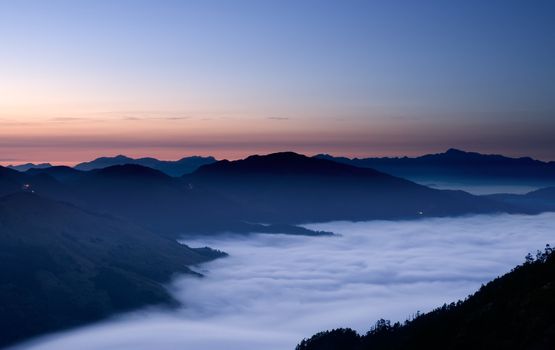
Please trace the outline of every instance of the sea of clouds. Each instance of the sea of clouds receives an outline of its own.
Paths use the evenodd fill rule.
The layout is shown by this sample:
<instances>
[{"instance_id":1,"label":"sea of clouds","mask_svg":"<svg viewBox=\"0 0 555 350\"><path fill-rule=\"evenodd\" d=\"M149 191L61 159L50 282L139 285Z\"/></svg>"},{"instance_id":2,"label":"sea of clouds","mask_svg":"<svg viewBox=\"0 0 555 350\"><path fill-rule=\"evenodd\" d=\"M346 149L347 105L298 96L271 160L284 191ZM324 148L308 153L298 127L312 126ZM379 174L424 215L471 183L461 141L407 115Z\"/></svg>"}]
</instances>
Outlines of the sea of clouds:
<instances>
[{"instance_id":1,"label":"sea of clouds","mask_svg":"<svg viewBox=\"0 0 555 350\"><path fill-rule=\"evenodd\" d=\"M226 251L231 256L197 267L205 278L180 277L170 287L176 298L182 301L184 306L176 311L145 310L95 325L53 335L23 345L19 349L42 350L143 349L172 350L185 349L226 350L293 349L300 340L318 331L338 327L351 327L364 332L379 318L403 321L418 311L425 312L443 304L463 298L486 282L521 263L528 252L543 248L546 243L555 243L555 212L535 216L515 215L485 215L457 218L440 218L409 221L338 222L306 225L311 228L336 232L338 236L320 237L256 234L245 236L224 236L190 240L183 242L193 247L206 245Z\"/></svg>"}]
</instances>

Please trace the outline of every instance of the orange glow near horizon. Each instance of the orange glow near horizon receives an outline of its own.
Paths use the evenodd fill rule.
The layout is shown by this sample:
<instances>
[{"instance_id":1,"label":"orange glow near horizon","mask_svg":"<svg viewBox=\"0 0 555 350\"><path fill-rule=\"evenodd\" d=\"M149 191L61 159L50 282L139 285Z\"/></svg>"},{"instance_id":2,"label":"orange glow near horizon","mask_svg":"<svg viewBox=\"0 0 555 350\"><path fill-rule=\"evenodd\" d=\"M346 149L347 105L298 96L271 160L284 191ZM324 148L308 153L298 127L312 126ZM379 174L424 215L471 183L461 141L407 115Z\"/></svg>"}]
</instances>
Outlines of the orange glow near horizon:
<instances>
[{"instance_id":1,"label":"orange glow near horizon","mask_svg":"<svg viewBox=\"0 0 555 350\"><path fill-rule=\"evenodd\" d=\"M110 112L51 114L40 118L28 115L10 116L5 113L0 114L0 165L48 162L59 165L71 165L103 156L113 156L120 154L135 158L142 157L153 157L166 160L174 160L193 155L213 156L219 159L238 159L254 154L263 154L282 151L293 151L309 155L321 153L352 157L391 156L416 156L428 153L442 152L451 147L461 148L466 150L520 156L530 155L527 149L516 150L504 149L503 144L496 141L507 137L493 128L478 128L468 123L453 123L446 125L419 120L377 118L369 119L314 118L308 117L291 118L287 117L213 116L194 117L192 113L172 111L132 111L128 112ZM489 143L479 144L483 139L493 140ZM472 128L474 133L469 138L468 131ZM519 142L518 138L512 137L512 142ZM533 154L541 160L542 154ZM523 130L515 127L515 131Z\"/></svg>"}]
</instances>

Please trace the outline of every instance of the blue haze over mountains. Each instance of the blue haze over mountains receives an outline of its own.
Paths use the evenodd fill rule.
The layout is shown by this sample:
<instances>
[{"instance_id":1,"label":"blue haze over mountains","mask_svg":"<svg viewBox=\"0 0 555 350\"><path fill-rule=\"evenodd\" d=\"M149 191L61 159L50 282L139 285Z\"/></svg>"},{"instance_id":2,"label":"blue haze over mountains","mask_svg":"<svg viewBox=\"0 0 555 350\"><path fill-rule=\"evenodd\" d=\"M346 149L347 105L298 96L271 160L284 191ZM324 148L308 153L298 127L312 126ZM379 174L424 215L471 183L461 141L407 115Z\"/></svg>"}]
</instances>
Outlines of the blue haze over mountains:
<instances>
[{"instance_id":1,"label":"blue haze over mountains","mask_svg":"<svg viewBox=\"0 0 555 350\"><path fill-rule=\"evenodd\" d=\"M325 154L320 154L315 157L331 160L360 167L368 167L424 184L431 184L438 182L461 184L500 185L504 184L513 185L526 185L538 188L555 185L555 162L545 162L528 157L512 158L494 154L482 154L474 152L467 152L452 148L443 153L424 155L416 158L404 157L358 158L336 157Z\"/></svg>"},{"instance_id":2,"label":"blue haze over mountains","mask_svg":"<svg viewBox=\"0 0 555 350\"><path fill-rule=\"evenodd\" d=\"M108 167L108 166L130 164L135 164L159 170L171 176L178 176L195 171L199 167L206 164L210 164L216 161L216 159L212 157L203 157L197 156L185 157L176 161L164 161L149 157L134 159L121 155L113 157L104 157L98 158L90 162L86 162L78 164L73 168L84 171Z\"/></svg>"}]
</instances>

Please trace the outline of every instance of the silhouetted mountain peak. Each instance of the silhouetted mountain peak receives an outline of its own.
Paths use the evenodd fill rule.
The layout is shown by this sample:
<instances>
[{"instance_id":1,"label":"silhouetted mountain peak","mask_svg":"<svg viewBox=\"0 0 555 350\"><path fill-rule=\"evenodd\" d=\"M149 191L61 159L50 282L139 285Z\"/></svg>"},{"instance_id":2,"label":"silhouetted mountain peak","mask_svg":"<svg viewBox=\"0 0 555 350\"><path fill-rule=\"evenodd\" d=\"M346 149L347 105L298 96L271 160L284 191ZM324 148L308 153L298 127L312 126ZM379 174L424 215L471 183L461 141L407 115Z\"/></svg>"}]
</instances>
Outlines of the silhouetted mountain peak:
<instances>
[{"instance_id":1,"label":"silhouetted mountain peak","mask_svg":"<svg viewBox=\"0 0 555 350\"><path fill-rule=\"evenodd\" d=\"M309 157L297 153L292 151L284 151L282 152L278 152L272 153L265 155L252 155L246 158L246 160L251 159L288 159L286 160L295 159L305 159Z\"/></svg>"},{"instance_id":2,"label":"silhouetted mountain peak","mask_svg":"<svg viewBox=\"0 0 555 350\"><path fill-rule=\"evenodd\" d=\"M121 154L114 156L113 158L117 160L132 160L132 158L126 156ZM110 157L106 157L103 159L107 159Z\"/></svg>"},{"instance_id":3,"label":"silhouetted mountain peak","mask_svg":"<svg viewBox=\"0 0 555 350\"><path fill-rule=\"evenodd\" d=\"M97 175L111 177L123 177L131 179L131 178L135 177L158 179L169 179L170 177L162 172L145 166L134 164L126 164L122 165L116 165L96 170L93 173Z\"/></svg>"},{"instance_id":4,"label":"silhouetted mountain peak","mask_svg":"<svg viewBox=\"0 0 555 350\"><path fill-rule=\"evenodd\" d=\"M31 163L24 163L26 164L13 165L9 165L8 168L19 171L23 172L28 170L31 169L40 169L52 167L52 164L48 163L41 163L37 164Z\"/></svg>"},{"instance_id":5,"label":"silhouetted mountain peak","mask_svg":"<svg viewBox=\"0 0 555 350\"><path fill-rule=\"evenodd\" d=\"M450 155L466 155L471 152L467 152L459 149L454 148L449 148L445 153L445 154Z\"/></svg>"},{"instance_id":6,"label":"silhouetted mountain peak","mask_svg":"<svg viewBox=\"0 0 555 350\"><path fill-rule=\"evenodd\" d=\"M429 182L433 183L437 182L474 183L481 183L490 184L494 182L506 182L510 181L520 185L529 183L534 186L550 186L555 184L555 163L548 163L528 157L515 158L496 154L483 154L475 152L470 152L454 148L450 148L443 153L429 154L411 158L405 157L357 158L334 157L327 155L316 155L315 158L325 159L364 168L371 168L389 174L424 183Z\"/></svg>"},{"instance_id":7,"label":"silhouetted mountain peak","mask_svg":"<svg viewBox=\"0 0 555 350\"><path fill-rule=\"evenodd\" d=\"M309 157L293 152L279 152L265 155L254 155L242 160L230 161L221 161L200 167L193 175L228 175L232 174L236 175L247 176L255 174L276 175L281 175L288 174L321 176L355 174L374 175L388 176L371 169L364 169L355 167L324 159Z\"/></svg>"},{"instance_id":8,"label":"silhouetted mountain peak","mask_svg":"<svg viewBox=\"0 0 555 350\"><path fill-rule=\"evenodd\" d=\"M236 161L246 164L263 167L276 165L278 164L284 166L291 166L293 167L302 163L310 163L310 158L306 156L293 152L278 152L265 155L253 155L248 157L242 161ZM233 164L234 162L230 162Z\"/></svg>"},{"instance_id":9,"label":"silhouetted mountain peak","mask_svg":"<svg viewBox=\"0 0 555 350\"><path fill-rule=\"evenodd\" d=\"M188 157L184 157L178 160L177 162L191 161L196 160L204 160L214 162L218 161L213 157L211 156L204 157L202 156L190 156Z\"/></svg>"}]
</instances>

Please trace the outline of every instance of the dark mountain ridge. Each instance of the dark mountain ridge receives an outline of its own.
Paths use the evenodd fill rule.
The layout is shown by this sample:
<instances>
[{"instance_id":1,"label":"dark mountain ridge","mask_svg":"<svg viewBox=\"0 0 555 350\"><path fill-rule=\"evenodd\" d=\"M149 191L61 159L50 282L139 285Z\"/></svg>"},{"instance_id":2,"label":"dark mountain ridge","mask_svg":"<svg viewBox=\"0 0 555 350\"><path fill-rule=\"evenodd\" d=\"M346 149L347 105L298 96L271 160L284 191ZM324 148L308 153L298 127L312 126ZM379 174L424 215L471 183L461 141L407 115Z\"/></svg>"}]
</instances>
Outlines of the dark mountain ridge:
<instances>
[{"instance_id":1,"label":"dark mountain ridge","mask_svg":"<svg viewBox=\"0 0 555 350\"><path fill-rule=\"evenodd\" d=\"M448 181L466 183L481 183L498 184L509 183L534 185L540 187L551 185L555 185L555 162L544 162L527 157L515 158L492 154L482 154L474 152L467 152L455 149L450 149L443 153L431 154L413 158L405 157L359 158L334 157L323 153L314 157L331 160L360 167L367 167L379 170L394 175L417 181Z\"/></svg>"},{"instance_id":2,"label":"dark mountain ridge","mask_svg":"<svg viewBox=\"0 0 555 350\"><path fill-rule=\"evenodd\" d=\"M555 187L547 187L521 195L511 194L495 194L486 196L488 199L518 207L527 208L531 211L543 212L544 211L555 211Z\"/></svg>"},{"instance_id":3,"label":"dark mountain ridge","mask_svg":"<svg viewBox=\"0 0 555 350\"><path fill-rule=\"evenodd\" d=\"M509 212L530 213L542 211L544 207L531 210L518 201L508 202L499 198L474 196L464 192L436 190L368 168L360 168L328 160L308 157L290 152L253 156L237 161L222 161L202 166L195 172L178 178L167 175L161 171L136 164L117 165L85 172L67 167L51 167L20 172L0 166L0 296L6 300L14 300L13 304L0 306L0 326L9 331L2 339L6 343L28 336L102 318L112 313L154 303L171 301L161 285L175 272L189 272L186 265L220 256L179 246L174 239L184 234L209 234L223 232L257 232L303 234L330 234L325 232L314 232L294 225L307 222L338 220L404 219L477 213ZM550 201L551 189L529 195L535 200Z\"/></svg>"},{"instance_id":4,"label":"dark mountain ridge","mask_svg":"<svg viewBox=\"0 0 555 350\"><path fill-rule=\"evenodd\" d=\"M126 311L147 305L176 303L162 285L168 282L175 273L193 273L187 266L220 257L222 253L208 249L192 249L113 216L96 214L79 208L75 205L51 200L31 193L20 192L0 197L0 298L4 301L0 305L0 346L35 335L57 330L105 318L116 312Z\"/></svg>"},{"instance_id":5,"label":"dark mountain ridge","mask_svg":"<svg viewBox=\"0 0 555 350\"><path fill-rule=\"evenodd\" d=\"M355 331L348 329L338 329L319 333L308 339L303 340L295 349L300 350L352 350L443 349L555 349L555 255L548 245L543 253L538 251L535 260L530 254L523 265L518 266L509 273L490 282L465 300L443 306L431 312L419 316L402 324L398 323L392 325L389 321L381 320L365 335L360 336Z\"/></svg>"},{"instance_id":6,"label":"dark mountain ridge","mask_svg":"<svg viewBox=\"0 0 555 350\"><path fill-rule=\"evenodd\" d=\"M433 189L368 168L361 168L324 159L312 158L291 152L284 152L260 156L256 155L237 161L221 161L203 166L193 173L176 178L154 169L135 164L120 165L88 171L81 171L67 167L52 167L44 169L31 169L24 173L0 167L0 195L20 191L25 187L50 198L71 202L90 210L120 216L157 232L176 237L182 233L239 232L274 232L276 230L256 223L289 225L319 221L343 220L406 219L434 216L447 216L477 213L537 213L552 207L529 205L524 201L507 201L500 198L474 196L461 191L446 191ZM291 228L291 232L299 233L299 228Z\"/></svg>"},{"instance_id":7,"label":"dark mountain ridge","mask_svg":"<svg viewBox=\"0 0 555 350\"><path fill-rule=\"evenodd\" d=\"M70 167L66 166L52 166L47 168L33 168L26 171L25 170L25 174L30 175L46 174L59 181L64 182L82 175L86 172L80 171Z\"/></svg>"},{"instance_id":8,"label":"dark mountain ridge","mask_svg":"<svg viewBox=\"0 0 555 350\"><path fill-rule=\"evenodd\" d=\"M303 234L330 234L325 232L317 232L302 228L284 225L274 226L255 224L239 219L245 216L239 213L257 210L243 207L214 191L196 188L181 179L168 176L160 171L134 164L126 164L88 171L81 171L66 167L54 167L46 169L34 169L17 176L19 181L11 188L11 192L20 190L24 183L28 183L34 191L49 197L74 203L89 210L108 213L122 217L169 237L178 237L183 234L202 234L218 232L236 232L240 233L259 232L278 233ZM36 181L41 177L49 181L47 186Z\"/></svg>"},{"instance_id":9,"label":"dark mountain ridge","mask_svg":"<svg viewBox=\"0 0 555 350\"><path fill-rule=\"evenodd\" d=\"M285 152L261 156L253 156L237 161L222 161L201 167L195 172L182 178L197 188L208 188L246 207L259 208L258 212L250 214L243 219L258 222L271 222L300 223L312 221L388 219L401 218L416 218L424 216L439 216L493 212L513 212L519 210L505 204L474 196L461 191L442 191L433 189L371 169L356 167L324 159L312 158L290 152Z\"/></svg>"}]
</instances>

